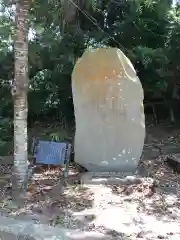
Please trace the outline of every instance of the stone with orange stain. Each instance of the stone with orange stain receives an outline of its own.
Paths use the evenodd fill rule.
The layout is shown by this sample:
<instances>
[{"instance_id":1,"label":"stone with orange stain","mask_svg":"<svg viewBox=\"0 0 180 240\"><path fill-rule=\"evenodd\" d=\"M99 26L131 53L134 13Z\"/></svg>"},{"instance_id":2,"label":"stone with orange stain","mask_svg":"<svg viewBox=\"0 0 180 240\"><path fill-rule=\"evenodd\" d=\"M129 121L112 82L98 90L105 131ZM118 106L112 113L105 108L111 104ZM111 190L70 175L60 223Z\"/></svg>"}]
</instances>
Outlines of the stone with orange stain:
<instances>
[{"instance_id":1,"label":"stone with orange stain","mask_svg":"<svg viewBox=\"0 0 180 240\"><path fill-rule=\"evenodd\" d=\"M75 161L90 171L96 171L131 172L135 170L139 162L143 147L145 132L143 98L144 98L142 86L130 61L123 53L122 51L116 48L99 48L86 50L81 58L77 61L72 74L72 87L76 124L75 147Z\"/></svg>"}]
</instances>

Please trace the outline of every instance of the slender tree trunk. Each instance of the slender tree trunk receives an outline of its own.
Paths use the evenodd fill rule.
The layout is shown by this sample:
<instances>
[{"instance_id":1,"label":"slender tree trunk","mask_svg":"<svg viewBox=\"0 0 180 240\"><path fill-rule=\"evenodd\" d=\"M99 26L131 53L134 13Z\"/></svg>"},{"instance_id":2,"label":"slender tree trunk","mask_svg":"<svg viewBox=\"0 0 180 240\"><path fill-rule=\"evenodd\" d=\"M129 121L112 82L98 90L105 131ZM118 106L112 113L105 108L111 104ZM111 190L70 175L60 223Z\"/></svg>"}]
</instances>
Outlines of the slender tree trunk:
<instances>
[{"instance_id":1,"label":"slender tree trunk","mask_svg":"<svg viewBox=\"0 0 180 240\"><path fill-rule=\"evenodd\" d=\"M27 137L27 114L28 110L27 103L28 78L28 16L28 0L18 0L16 4L16 17L15 24L16 22L15 34L14 47L15 61L15 73L14 86L12 90L12 93L14 101L14 164L13 181L12 183L14 199L18 203L25 198L27 180L28 168Z\"/></svg>"}]
</instances>

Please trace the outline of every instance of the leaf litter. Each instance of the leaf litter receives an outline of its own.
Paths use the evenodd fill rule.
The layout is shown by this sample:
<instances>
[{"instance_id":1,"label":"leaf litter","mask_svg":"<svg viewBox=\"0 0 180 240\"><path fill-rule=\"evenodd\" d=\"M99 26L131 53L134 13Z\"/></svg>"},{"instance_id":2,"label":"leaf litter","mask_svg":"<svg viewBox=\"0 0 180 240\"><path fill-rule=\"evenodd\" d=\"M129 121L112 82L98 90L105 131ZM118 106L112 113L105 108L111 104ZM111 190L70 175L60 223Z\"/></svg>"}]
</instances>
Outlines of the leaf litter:
<instances>
[{"instance_id":1,"label":"leaf litter","mask_svg":"<svg viewBox=\"0 0 180 240\"><path fill-rule=\"evenodd\" d=\"M98 231L116 239L142 239L146 240L151 239L180 239L180 187L180 175L165 163L167 155L161 155L155 159L140 161L139 168L147 170L148 176L137 175L142 179L139 183L126 185L120 184L109 185L105 184L99 185L92 185L80 184L81 174L76 168L70 168L69 176L67 181L63 180L62 172L58 167L50 170L42 170L34 176L28 187L27 198L26 203L23 208L17 209L14 207L9 208L9 201L11 201L10 190L10 184L8 179L11 174L10 168L7 168L5 172L6 178L0 178L1 196L1 211L5 214L20 218L28 218L32 219L36 222L47 223L54 226L91 231Z\"/></svg>"}]
</instances>

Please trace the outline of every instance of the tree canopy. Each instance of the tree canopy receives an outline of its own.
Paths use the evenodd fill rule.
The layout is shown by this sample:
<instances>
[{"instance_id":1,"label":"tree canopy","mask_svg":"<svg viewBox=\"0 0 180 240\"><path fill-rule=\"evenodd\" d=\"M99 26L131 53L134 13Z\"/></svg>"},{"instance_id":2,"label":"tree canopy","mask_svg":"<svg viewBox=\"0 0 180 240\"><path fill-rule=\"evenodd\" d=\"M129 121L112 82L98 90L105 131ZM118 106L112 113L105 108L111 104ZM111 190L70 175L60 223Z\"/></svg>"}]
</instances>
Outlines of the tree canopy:
<instances>
[{"instance_id":1,"label":"tree canopy","mask_svg":"<svg viewBox=\"0 0 180 240\"><path fill-rule=\"evenodd\" d=\"M180 64L179 60L180 50L180 3L174 5L171 0L134 0L130 1L106 0L91 1L75 0L63 1L53 0L47 1L37 0L31 2L29 13L29 90L28 98L29 108L29 117L33 117L42 118L53 115L55 118L71 122L73 121L73 106L71 88L71 75L73 67L78 57L80 57L86 48L109 46L117 47L124 51L135 66L138 75L143 85L145 94L145 101L151 101L157 98L173 100L178 98L178 94L180 74ZM13 5L8 5L5 0L1 5L0 24L0 70L1 74L0 79L0 115L3 117L12 117L12 102L10 89L14 76L13 38L14 24Z\"/></svg>"}]
</instances>

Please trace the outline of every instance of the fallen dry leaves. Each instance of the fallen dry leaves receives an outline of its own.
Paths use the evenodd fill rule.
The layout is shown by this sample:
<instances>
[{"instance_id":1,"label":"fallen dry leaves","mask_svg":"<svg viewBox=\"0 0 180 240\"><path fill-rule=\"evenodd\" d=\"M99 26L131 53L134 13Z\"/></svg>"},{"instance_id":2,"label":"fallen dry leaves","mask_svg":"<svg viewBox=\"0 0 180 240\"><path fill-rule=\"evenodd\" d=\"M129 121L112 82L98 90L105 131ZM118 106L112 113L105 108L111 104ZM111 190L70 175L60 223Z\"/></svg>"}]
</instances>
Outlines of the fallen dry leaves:
<instances>
[{"instance_id":1,"label":"fallen dry leaves","mask_svg":"<svg viewBox=\"0 0 180 240\"><path fill-rule=\"evenodd\" d=\"M146 214L162 218L163 216L167 216L174 221L180 218L180 213L178 209L180 209L179 192L180 175L174 172L165 162L166 156L159 156L158 158L140 162L139 166L147 171L149 177L142 177L140 183L128 185L115 185L90 188L86 186L79 184L80 180L80 174L76 169L72 168L70 170L68 181L64 181L61 169L46 169L46 171L42 169L36 174L34 176L28 187L27 198L26 205L21 209L17 209L14 207L9 208L8 202L9 202L9 191L5 191L9 188L8 181L10 174L10 168L6 169L5 174L7 177L5 182L4 177L3 178L2 189L5 189L1 207L3 212L4 210L10 208L7 212L11 215L25 217L27 216L37 222L47 223L53 225L58 225L75 229L94 230L102 232L117 238L127 239L129 238L123 238L125 234L120 231L113 229L108 229L102 224L97 224L96 220L100 211L115 207L121 209L125 209L125 212L132 212L131 205L135 205L137 211L141 214ZM156 234L156 238L152 237L148 238L147 234L144 230L130 235L131 239L172 239L167 237L173 235L174 235L174 232L167 232L167 234ZM166 193L163 192L169 189L171 195L174 197L166 199ZM175 189L175 197L171 191L170 190ZM108 216L102 218L107 218L108 222Z\"/></svg>"}]
</instances>

